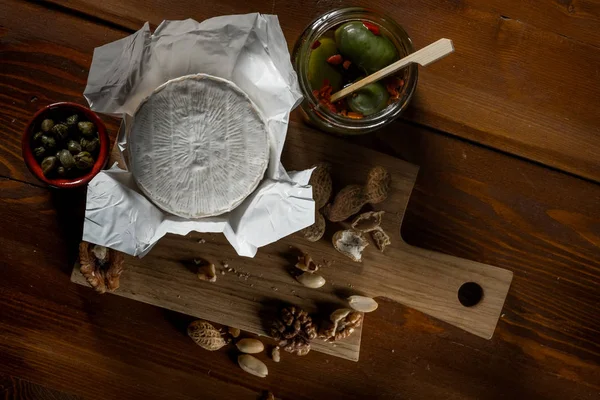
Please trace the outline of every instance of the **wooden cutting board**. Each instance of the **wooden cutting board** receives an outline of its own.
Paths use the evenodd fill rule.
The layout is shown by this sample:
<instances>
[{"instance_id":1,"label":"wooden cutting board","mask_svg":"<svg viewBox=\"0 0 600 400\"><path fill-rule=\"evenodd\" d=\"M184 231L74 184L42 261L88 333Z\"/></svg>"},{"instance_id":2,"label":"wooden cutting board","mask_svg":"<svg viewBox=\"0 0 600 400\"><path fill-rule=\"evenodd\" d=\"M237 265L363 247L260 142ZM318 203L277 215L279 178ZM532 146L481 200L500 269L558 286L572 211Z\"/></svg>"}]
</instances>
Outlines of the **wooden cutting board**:
<instances>
[{"instance_id":1,"label":"wooden cutting board","mask_svg":"<svg viewBox=\"0 0 600 400\"><path fill-rule=\"evenodd\" d=\"M308 242L298 233L259 249L255 259L239 257L221 234L192 233L187 236L166 235L145 258L127 257L120 287L115 294L261 335L268 335L270 321L278 308L285 304L295 304L311 312L325 316L335 309L346 306L345 297L354 294L389 298L487 339L492 337L512 279L512 272L492 266L409 246L400 238L400 228L409 197L416 179L418 167L398 159L360 147L296 123L290 123L282 161L287 170L305 169L320 161L331 162L334 193L346 184L363 183L369 169L378 165L387 168L392 178L392 189L388 200L372 208L386 211L382 227L390 235L392 243L382 254L372 242L364 251L362 263L355 263L332 248L331 238L336 231L343 228L342 224L329 223L325 237L316 243ZM308 289L296 282L289 272L295 262L298 249L309 253L315 260L327 264L319 271L328 282L321 289ZM361 330L347 339L331 344L316 340L313 345L314 350L355 361L359 358ZM200 257L212 261L217 266L218 276L216 283L199 281L192 259ZM76 265L71 280L79 284L88 285ZM367 314L362 328L368 329L369 319ZM222 265L226 264L233 271L229 272Z\"/></svg>"}]
</instances>

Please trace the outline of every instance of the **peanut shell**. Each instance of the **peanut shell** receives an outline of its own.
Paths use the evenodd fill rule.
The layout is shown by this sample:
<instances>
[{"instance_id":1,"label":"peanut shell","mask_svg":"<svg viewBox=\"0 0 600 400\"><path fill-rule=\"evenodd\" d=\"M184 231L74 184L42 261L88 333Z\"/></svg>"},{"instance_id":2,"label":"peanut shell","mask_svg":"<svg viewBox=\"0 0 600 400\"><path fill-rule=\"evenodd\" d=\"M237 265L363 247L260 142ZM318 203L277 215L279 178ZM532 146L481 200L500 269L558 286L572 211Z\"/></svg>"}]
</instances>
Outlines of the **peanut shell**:
<instances>
[{"instance_id":1,"label":"peanut shell","mask_svg":"<svg viewBox=\"0 0 600 400\"><path fill-rule=\"evenodd\" d=\"M196 344L205 349L210 351L214 351L219 349L226 345L226 341L221 335L221 334L213 325L206 321L198 320L190 324L187 331L189 336L193 339Z\"/></svg>"},{"instance_id":2,"label":"peanut shell","mask_svg":"<svg viewBox=\"0 0 600 400\"><path fill-rule=\"evenodd\" d=\"M359 212L362 207L367 203L367 198L363 191L363 187L359 185L348 185L339 192L334 199L333 203L326 206L324 210L325 215L330 222L340 222Z\"/></svg>"},{"instance_id":3,"label":"peanut shell","mask_svg":"<svg viewBox=\"0 0 600 400\"><path fill-rule=\"evenodd\" d=\"M356 262L361 262L362 258L362 252L369 244L368 242L361 232L349 229L351 230L343 230L335 233L332 239L335 249L344 255Z\"/></svg>"}]
</instances>

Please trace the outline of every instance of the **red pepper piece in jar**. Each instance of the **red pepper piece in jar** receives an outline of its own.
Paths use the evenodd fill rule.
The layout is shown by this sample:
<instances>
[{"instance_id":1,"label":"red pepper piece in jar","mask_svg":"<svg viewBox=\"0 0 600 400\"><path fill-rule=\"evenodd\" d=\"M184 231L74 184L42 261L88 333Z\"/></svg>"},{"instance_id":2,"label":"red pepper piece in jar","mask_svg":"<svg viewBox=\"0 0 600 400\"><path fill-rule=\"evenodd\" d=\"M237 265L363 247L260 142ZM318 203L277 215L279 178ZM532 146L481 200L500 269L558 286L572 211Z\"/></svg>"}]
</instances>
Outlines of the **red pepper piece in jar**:
<instances>
[{"instance_id":1,"label":"red pepper piece in jar","mask_svg":"<svg viewBox=\"0 0 600 400\"><path fill-rule=\"evenodd\" d=\"M362 21L363 25L370 31L375 35L380 35L380 30L379 26L376 25L367 21Z\"/></svg>"},{"instance_id":2,"label":"red pepper piece in jar","mask_svg":"<svg viewBox=\"0 0 600 400\"><path fill-rule=\"evenodd\" d=\"M321 42L319 40L316 40L312 43L311 48L313 50L317 48L321 45Z\"/></svg>"},{"instance_id":3,"label":"red pepper piece in jar","mask_svg":"<svg viewBox=\"0 0 600 400\"><path fill-rule=\"evenodd\" d=\"M350 68L351 62L348 60L347 60L343 62L343 68L346 70L348 70L349 66Z\"/></svg>"},{"instance_id":4,"label":"red pepper piece in jar","mask_svg":"<svg viewBox=\"0 0 600 400\"><path fill-rule=\"evenodd\" d=\"M342 56L340 54L336 54L331 56L326 60L329 64L333 65L337 65L342 64L343 60Z\"/></svg>"}]
</instances>

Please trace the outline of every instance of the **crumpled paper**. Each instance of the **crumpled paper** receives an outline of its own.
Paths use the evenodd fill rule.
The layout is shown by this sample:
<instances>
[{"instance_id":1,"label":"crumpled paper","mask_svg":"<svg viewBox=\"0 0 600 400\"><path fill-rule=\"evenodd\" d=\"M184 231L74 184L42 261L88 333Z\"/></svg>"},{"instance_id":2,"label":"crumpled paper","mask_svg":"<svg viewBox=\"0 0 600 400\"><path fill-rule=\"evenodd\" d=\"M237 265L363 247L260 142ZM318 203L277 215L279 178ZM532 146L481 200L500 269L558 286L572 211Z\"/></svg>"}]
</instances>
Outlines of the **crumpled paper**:
<instances>
[{"instance_id":1,"label":"crumpled paper","mask_svg":"<svg viewBox=\"0 0 600 400\"><path fill-rule=\"evenodd\" d=\"M84 95L93 111L123 116L117 145L127 165L127 135L137 106L156 88L171 79L191 74L204 73L230 80L243 90L259 108L267 122L270 138L270 159L265 178L254 192L232 212L219 216L192 220L174 216L161 210L145 197L135 184L131 173L115 166L98 174L88 185L83 240L141 257L148 253L155 243L167 233L185 235L191 231L223 233L240 256L254 257L258 247L264 246L314 223L314 204L311 188L308 184L312 170L288 173L279 161L285 140L290 112L302 99L295 72L292 67L285 39L276 16L255 14L213 17L200 23L191 19L180 21L164 21L152 35L148 23L135 34L95 49Z\"/></svg>"}]
</instances>

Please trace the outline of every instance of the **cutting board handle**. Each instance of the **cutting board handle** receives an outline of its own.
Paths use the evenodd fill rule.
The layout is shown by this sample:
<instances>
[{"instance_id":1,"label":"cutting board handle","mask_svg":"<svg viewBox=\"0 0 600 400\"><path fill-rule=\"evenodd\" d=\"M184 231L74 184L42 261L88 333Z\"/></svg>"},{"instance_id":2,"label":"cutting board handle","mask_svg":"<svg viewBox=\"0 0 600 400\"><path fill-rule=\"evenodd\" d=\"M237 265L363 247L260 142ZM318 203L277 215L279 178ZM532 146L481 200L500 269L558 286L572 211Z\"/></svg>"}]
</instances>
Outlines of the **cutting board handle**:
<instances>
[{"instance_id":1,"label":"cutting board handle","mask_svg":"<svg viewBox=\"0 0 600 400\"><path fill-rule=\"evenodd\" d=\"M454 325L483 338L490 339L496 327L513 275L511 271L485 264L447 255L401 243L398 250L400 253L395 264L383 265L378 266L385 269L388 275L379 281L384 291L381 295Z\"/></svg>"}]
</instances>

